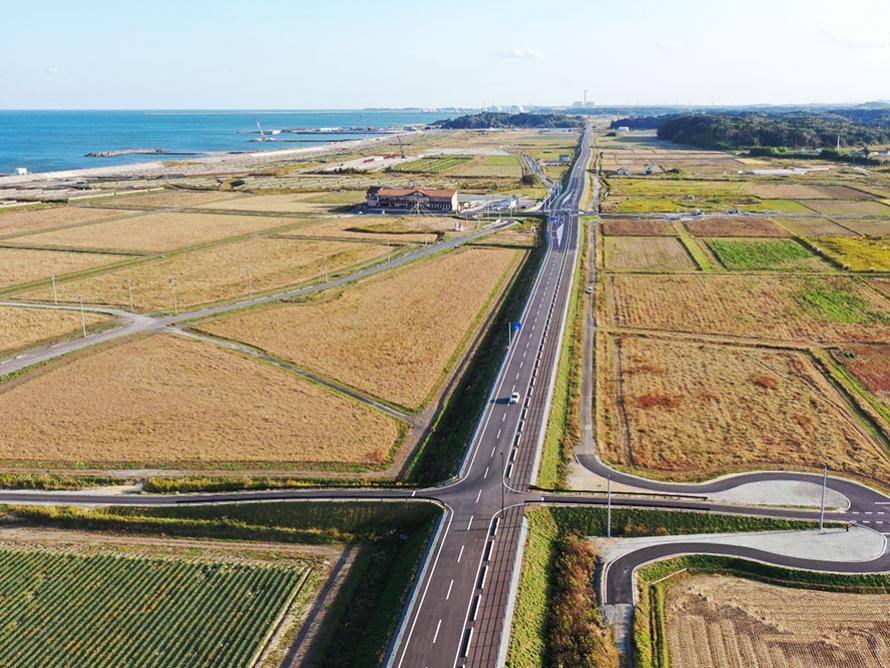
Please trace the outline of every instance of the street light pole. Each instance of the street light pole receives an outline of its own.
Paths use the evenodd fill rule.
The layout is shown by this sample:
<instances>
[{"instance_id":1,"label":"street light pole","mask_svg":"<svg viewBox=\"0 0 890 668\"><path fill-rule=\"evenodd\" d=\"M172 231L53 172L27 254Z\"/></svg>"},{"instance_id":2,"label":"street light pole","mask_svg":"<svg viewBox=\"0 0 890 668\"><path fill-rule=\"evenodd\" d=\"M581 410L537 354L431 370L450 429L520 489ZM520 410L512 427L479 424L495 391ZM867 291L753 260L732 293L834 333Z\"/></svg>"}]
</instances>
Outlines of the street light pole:
<instances>
[{"instance_id":1,"label":"street light pole","mask_svg":"<svg viewBox=\"0 0 890 668\"><path fill-rule=\"evenodd\" d=\"M825 503L827 480L827 466L823 466L823 480L821 493L820 512L820 519L819 524L820 532L824 527Z\"/></svg>"},{"instance_id":2,"label":"street light pole","mask_svg":"<svg viewBox=\"0 0 890 668\"><path fill-rule=\"evenodd\" d=\"M248 283L249 300L252 301L253 297L252 280L252 274L249 265L246 270L247 271Z\"/></svg>"},{"instance_id":3,"label":"street light pole","mask_svg":"<svg viewBox=\"0 0 890 668\"><path fill-rule=\"evenodd\" d=\"M170 281L172 287L173 305L174 315L178 315L177 292L176 288L177 288L176 278L171 276Z\"/></svg>"},{"instance_id":4,"label":"street light pole","mask_svg":"<svg viewBox=\"0 0 890 668\"><path fill-rule=\"evenodd\" d=\"M56 281L55 273L53 273L51 277L52 283L52 288L53 298L54 304L58 304Z\"/></svg>"},{"instance_id":5,"label":"street light pole","mask_svg":"<svg viewBox=\"0 0 890 668\"><path fill-rule=\"evenodd\" d=\"M85 339L86 333L85 320L84 309L83 298L84 297L80 296L80 311L82 330L82 334Z\"/></svg>"},{"instance_id":6,"label":"street light pole","mask_svg":"<svg viewBox=\"0 0 890 668\"><path fill-rule=\"evenodd\" d=\"M131 277L127 278L128 291L129 303L131 311L135 311L133 298Z\"/></svg>"},{"instance_id":7,"label":"street light pole","mask_svg":"<svg viewBox=\"0 0 890 668\"><path fill-rule=\"evenodd\" d=\"M608 478L607 489L607 537L611 537L611 521L612 499L612 478L610 474Z\"/></svg>"}]
</instances>

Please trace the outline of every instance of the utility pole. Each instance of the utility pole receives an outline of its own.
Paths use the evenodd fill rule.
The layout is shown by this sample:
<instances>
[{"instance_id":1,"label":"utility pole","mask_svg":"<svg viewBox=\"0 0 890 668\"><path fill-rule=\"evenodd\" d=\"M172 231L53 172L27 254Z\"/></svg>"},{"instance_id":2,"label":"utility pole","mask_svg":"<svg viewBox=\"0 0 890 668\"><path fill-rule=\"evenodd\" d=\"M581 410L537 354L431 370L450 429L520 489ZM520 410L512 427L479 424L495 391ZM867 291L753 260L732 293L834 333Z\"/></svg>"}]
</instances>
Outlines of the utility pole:
<instances>
[{"instance_id":1,"label":"utility pole","mask_svg":"<svg viewBox=\"0 0 890 668\"><path fill-rule=\"evenodd\" d=\"M611 537L611 521L612 499L612 477L610 474L608 478L607 489L607 537Z\"/></svg>"},{"instance_id":2,"label":"utility pole","mask_svg":"<svg viewBox=\"0 0 890 668\"><path fill-rule=\"evenodd\" d=\"M253 298L252 279L252 274L249 265L246 269L248 281L248 287L249 299L251 302Z\"/></svg>"},{"instance_id":3,"label":"utility pole","mask_svg":"<svg viewBox=\"0 0 890 668\"><path fill-rule=\"evenodd\" d=\"M170 277L170 281L172 288L173 305L174 315L178 315L177 292L177 285L175 277Z\"/></svg>"},{"instance_id":4,"label":"utility pole","mask_svg":"<svg viewBox=\"0 0 890 668\"><path fill-rule=\"evenodd\" d=\"M58 304L55 273L53 273L51 277L52 283L52 288L53 298L54 304Z\"/></svg>"},{"instance_id":5,"label":"utility pole","mask_svg":"<svg viewBox=\"0 0 890 668\"><path fill-rule=\"evenodd\" d=\"M820 518L819 525L820 531L824 529L825 501L827 481L827 466L823 466L823 478L821 494L820 511Z\"/></svg>"},{"instance_id":6,"label":"utility pole","mask_svg":"<svg viewBox=\"0 0 890 668\"><path fill-rule=\"evenodd\" d=\"M128 293L130 309L131 311L135 311L133 298L131 277L127 278Z\"/></svg>"},{"instance_id":7,"label":"utility pole","mask_svg":"<svg viewBox=\"0 0 890 668\"><path fill-rule=\"evenodd\" d=\"M329 255L325 254L324 259L324 263L325 283L329 282L328 281L328 256Z\"/></svg>"},{"instance_id":8,"label":"utility pole","mask_svg":"<svg viewBox=\"0 0 890 668\"><path fill-rule=\"evenodd\" d=\"M82 330L82 334L85 339L86 336L86 331L85 320L84 309L83 298L84 297L80 296L80 311Z\"/></svg>"}]
</instances>

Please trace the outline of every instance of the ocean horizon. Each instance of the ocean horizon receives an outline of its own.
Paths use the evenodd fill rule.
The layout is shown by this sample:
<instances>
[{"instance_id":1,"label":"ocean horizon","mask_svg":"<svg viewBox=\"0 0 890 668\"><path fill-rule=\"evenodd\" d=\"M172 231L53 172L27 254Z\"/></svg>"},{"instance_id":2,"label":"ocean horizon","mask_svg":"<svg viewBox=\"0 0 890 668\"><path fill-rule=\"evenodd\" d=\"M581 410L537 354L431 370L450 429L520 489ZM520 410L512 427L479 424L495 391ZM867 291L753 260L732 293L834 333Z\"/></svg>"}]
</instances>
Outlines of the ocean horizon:
<instances>
[{"instance_id":1,"label":"ocean horizon","mask_svg":"<svg viewBox=\"0 0 890 668\"><path fill-rule=\"evenodd\" d=\"M339 140L363 138L368 135L353 132L289 135L282 137L302 140L298 142L256 142L258 120L267 133L286 128L329 128L382 127L423 124L455 116L455 112L435 112L411 110L154 110L0 110L0 175L14 173L17 168L25 168L34 173L138 163L167 157L160 155L120 155L112 157L86 157L86 153L138 149L160 149L181 153L207 153L237 151L256 151L315 146ZM170 155L168 159L188 159L187 155Z\"/></svg>"}]
</instances>

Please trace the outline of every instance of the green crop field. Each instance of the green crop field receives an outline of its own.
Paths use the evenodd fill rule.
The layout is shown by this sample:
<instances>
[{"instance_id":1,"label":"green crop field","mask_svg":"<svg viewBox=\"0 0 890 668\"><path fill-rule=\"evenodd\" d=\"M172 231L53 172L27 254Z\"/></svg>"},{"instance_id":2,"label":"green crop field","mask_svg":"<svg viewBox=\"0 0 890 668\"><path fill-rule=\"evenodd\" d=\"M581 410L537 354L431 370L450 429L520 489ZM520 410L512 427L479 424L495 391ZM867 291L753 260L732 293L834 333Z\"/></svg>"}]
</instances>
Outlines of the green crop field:
<instances>
[{"instance_id":1,"label":"green crop field","mask_svg":"<svg viewBox=\"0 0 890 668\"><path fill-rule=\"evenodd\" d=\"M7 666L191 666L248 666L261 647L274 622L296 592L308 571L291 567L180 561L164 559L4 550L0 552L0 665Z\"/></svg>"},{"instance_id":2,"label":"green crop field","mask_svg":"<svg viewBox=\"0 0 890 668\"><path fill-rule=\"evenodd\" d=\"M890 314L876 310L860 296L841 288L828 285L811 284L795 295L796 301L806 310L816 317L830 321L850 324L871 323L890 323Z\"/></svg>"},{"instance_id":3,"label":"green crop field","mask_svg":"<svg viewBox=\"0 0 890 668\"><path fill-rule=\"evenodd\" d=\"M453 155L445 155L429 156L396 165L390 168L390 171L405 173L420 173L439 174L474 159L473 155L464 155L457 154Z\"/></svg>"},{"instance_id":4,"label":"green crop field","mask_svg":"<svg viewBox=\"0 0 890 668\"><path fill-rule=\"evenodd\" d=\"M812 253L796 241L789 239L766 240L728 239L712 239L706 242L727 270L782 270L789 271L807 267L812 268L814 264L819 262Z\"/></svg>"}]
</instances>

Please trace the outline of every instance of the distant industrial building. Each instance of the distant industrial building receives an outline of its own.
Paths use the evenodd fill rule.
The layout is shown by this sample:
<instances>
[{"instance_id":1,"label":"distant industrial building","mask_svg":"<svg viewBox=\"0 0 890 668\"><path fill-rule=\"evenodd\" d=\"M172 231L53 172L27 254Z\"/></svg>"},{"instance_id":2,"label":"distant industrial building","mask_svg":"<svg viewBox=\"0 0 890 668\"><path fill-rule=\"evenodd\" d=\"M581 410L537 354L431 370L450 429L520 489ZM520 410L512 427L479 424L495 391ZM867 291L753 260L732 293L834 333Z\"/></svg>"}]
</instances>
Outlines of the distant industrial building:
<instances>
[{"instance_id":1,"label":"distant industrial building","mask_svg":"<svg viewBox=\"0 0 890 668\"><path fill-rule=\"evenodd\" d=\"M401 188L381 186L372 186L367 189L366 202L368 208L400 210L416 210L442 212L452 212L458 210L458 191L451 189L427 188Z\"/></svg>"}]
</instances>

